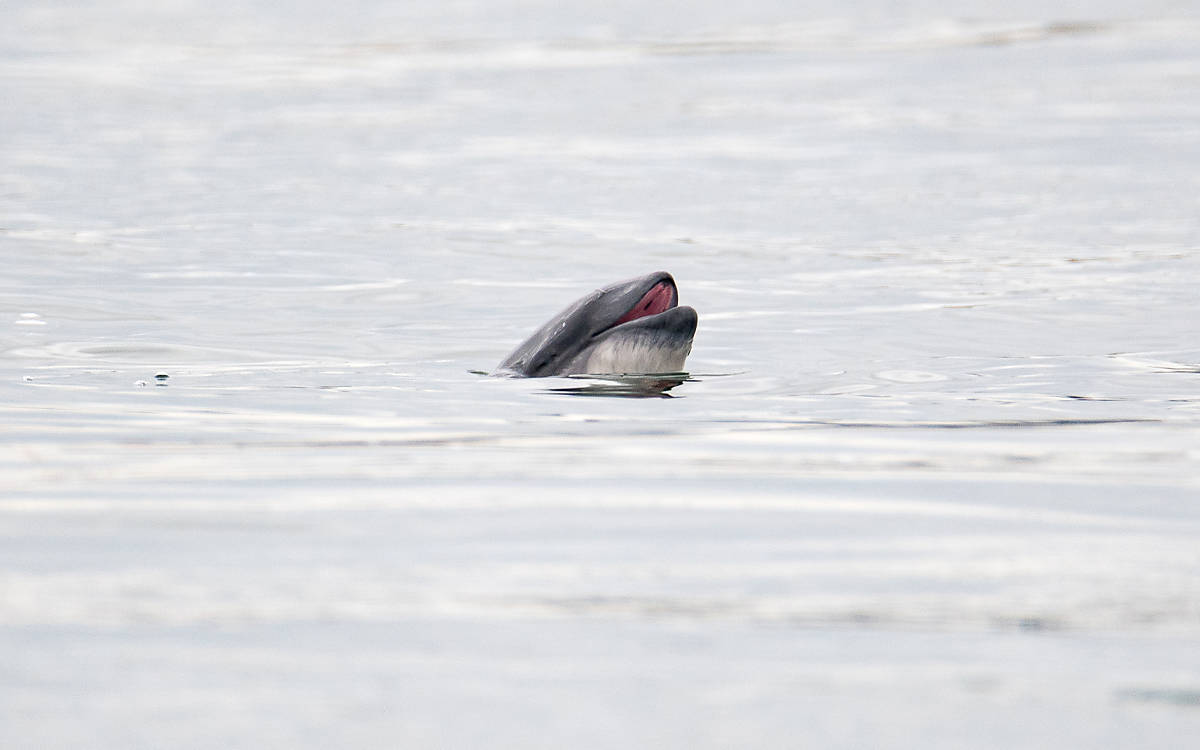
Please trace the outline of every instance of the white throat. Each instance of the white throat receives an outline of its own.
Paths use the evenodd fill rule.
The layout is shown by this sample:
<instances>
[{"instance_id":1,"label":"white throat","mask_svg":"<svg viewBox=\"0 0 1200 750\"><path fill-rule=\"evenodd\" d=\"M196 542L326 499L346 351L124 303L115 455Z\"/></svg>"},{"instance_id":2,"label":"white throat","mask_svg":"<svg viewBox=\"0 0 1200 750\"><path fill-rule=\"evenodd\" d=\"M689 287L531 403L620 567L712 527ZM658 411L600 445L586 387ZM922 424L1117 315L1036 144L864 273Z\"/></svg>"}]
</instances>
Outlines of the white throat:
<instances>
[{"instance_id":1,"label":"white throat","mask_svg":"<svg viewBox=\"0 0 1200 750\"><path fill-rule=\"evenodd\" d=\"M683 371L686 358L691 349L691 341L681 347L663 345L660 337L622 337L607 338L593 349L588 358L586 372L593 374L642 374L675 373Z\"/></svg>"}]
</instances>

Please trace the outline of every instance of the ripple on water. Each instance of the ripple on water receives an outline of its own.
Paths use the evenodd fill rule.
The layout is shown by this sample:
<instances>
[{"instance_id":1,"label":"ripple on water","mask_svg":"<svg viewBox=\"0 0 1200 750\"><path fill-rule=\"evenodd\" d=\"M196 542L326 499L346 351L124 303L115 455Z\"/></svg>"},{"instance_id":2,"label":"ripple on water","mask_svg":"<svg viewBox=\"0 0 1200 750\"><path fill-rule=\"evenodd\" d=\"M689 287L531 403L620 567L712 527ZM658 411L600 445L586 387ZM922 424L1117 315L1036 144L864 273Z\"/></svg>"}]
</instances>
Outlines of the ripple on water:
<instances>
[{"instance_id":1,"label":"ripple on water","mask_svg":"<svg viewBox=\"0 0 1200 750\"><path fill-rule=\"evenodd\" d=\"M942 374L924 371L906 370L887 370L878 372L874 376L880 379L898 383L923 383L949 380L948 376Z\"/></svg>"},{"instance_id":2,"label":"ripple on water","mask_svg":"<svg viewBox=\"0 0 1200 750\"><path fill-rule=\"evenodd\" d=\"M63 341L40 346L22 347L14 350L10 353L23 358L50 360L56 363L76 362L89 365L100 363L116 365L139 365L216 363L226 365L232 362L256 362L278 358L264 352L161 342L108 341L100 343L93 341Z\"/></svg>"}]
</instances>

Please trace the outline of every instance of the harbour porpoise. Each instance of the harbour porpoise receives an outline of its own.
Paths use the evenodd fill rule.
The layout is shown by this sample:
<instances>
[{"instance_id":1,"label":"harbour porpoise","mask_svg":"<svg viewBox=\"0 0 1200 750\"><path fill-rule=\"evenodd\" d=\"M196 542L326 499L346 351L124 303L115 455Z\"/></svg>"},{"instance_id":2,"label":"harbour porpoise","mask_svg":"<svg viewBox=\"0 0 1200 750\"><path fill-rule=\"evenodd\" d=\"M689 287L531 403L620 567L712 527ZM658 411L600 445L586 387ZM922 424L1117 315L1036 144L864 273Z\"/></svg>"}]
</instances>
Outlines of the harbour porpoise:
<instances>
[{"instance_id":1,"label":"harbour porpoise","mask_svg":"<svg viewBox=\"0 0 1200 750\"><path fill-rule=\"evenodd\" d=\"M678 305L678 291L673 277L668 272L656 272L603 287L581 298L545 324L504 359L491 374L514 377L538 377L578 374L605 374L610 375L680 373L690 352L697 324L697 313L692 307Z\"/></svg>"}]
</instances>

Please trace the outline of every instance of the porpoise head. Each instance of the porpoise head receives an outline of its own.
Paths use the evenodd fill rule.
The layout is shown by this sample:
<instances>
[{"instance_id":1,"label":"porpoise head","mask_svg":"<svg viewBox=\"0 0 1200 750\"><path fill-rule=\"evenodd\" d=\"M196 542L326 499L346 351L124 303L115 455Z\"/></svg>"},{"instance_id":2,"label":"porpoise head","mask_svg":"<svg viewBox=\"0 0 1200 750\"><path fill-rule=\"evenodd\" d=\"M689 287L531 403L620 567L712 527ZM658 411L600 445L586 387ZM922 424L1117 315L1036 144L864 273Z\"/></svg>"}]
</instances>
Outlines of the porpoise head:
<instances>
[{"instance_id":1,"label":"porpoise head","mask_svg":"<svg viewBox=\"0 0 1200 750\"><path fill-rule=\"evenodd\" d=\"M668 272L658 272L605 286L580 299L552 319L520 345L491 374L521 377L536 377L577 374L649 374L681 372L691 347L697 324L697 314L692 307L678 305L678 291L673 278Z\"/></svg>"}]
</instances>

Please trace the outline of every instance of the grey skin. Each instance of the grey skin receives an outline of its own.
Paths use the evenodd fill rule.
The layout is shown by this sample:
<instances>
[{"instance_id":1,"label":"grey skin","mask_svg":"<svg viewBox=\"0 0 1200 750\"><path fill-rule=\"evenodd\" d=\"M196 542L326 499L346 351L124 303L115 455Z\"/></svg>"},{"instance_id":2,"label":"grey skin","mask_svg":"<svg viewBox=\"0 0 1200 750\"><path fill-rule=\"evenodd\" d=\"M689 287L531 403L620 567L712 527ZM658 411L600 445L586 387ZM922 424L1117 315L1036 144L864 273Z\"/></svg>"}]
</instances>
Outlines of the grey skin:
<instances>
[{"instance_id":1,"label":"grey skin","mask_svg":"<svg viewBox=\"0 0 1200 750\"><path fill-rule=\"evenodd\" d=\"M697 313L692 307L678 305L678 292L673 277L668 272L657 272L600 288L580 299L549 321L519 346L499 364L492 374L513 377L540 377L579 374L651 374L680 372L691 347L697 324ZM665 310L657 314L640 316L616 326L618 321L632 313L661 282L669 286L670 298Z\"/></svg>"}]
</instances>

